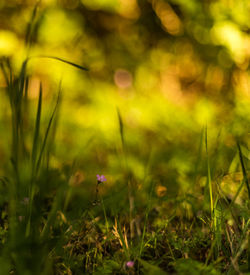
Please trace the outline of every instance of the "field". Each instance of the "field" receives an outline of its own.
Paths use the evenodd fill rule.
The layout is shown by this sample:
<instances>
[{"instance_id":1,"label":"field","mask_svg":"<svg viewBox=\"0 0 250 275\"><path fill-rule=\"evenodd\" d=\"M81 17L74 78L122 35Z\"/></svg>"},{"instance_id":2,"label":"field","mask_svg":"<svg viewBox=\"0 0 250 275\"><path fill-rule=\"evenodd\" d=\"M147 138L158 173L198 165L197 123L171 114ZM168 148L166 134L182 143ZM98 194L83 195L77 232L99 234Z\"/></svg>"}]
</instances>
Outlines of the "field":
<instances>
[{"instance_id":1,"label":"field","mask_svg":"<svg viewBox=\"0 0 250 275\"><path fill-rule=\"evenodd\" d=\"M0 214L0 274L36 275L131 274L250 274L250 213L249 152L250 136L250 76L249 72L250 50L250 6L248 1L116 0L49 0L37 2L32 0L5 0L0 5Z\"/></svg>"}]
</instances>

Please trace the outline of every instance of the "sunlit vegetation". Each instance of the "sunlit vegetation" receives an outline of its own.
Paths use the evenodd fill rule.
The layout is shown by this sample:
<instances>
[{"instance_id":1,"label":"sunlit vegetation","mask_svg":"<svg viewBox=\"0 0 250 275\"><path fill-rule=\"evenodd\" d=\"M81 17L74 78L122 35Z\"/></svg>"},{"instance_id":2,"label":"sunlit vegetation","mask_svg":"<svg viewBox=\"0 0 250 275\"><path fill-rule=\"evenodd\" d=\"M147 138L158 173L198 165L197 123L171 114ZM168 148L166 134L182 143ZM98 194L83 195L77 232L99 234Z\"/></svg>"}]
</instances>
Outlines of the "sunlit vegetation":
<instances>
[{"instance_id":1,"label":"sunlit vegetation","mask_svg":"<svg viewBox=\"0 0 250 275\"><path fill-rule=\"evenodd\" d=\"M250 270L249 225L250 189L249 185L250 83L249 65L250 55L250 1L142 0L43 0L39 2L32 0L5 0L0 3L0 208L0 274L164 274L248 274Z\"/></svg>"}]
</instances>

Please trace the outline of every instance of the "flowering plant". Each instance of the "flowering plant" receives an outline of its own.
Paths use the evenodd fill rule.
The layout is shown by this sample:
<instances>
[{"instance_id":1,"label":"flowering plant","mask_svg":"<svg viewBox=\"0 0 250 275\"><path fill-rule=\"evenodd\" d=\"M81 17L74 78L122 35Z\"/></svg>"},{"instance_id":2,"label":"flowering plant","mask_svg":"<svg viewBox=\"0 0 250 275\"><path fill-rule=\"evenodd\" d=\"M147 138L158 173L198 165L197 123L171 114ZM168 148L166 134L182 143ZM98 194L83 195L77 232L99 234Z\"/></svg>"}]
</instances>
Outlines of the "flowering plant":
<instances>
[{"instance_id":1,"label":"flowering plant","mask_svg":"<svg viewBox=\"0 0 250 275\"><path fill-rule=\"evenodd\" d=\"M97 179L97 182L100 183L107 181L107 180L104 175L100 175L98 174L96 175Z\"/></svg>"},{"instance_id":2,"label":"flowering plant","mask_svg":"<svg viewBox=\"0 0 250 275\"><path fill-rule=\"evenodd\" d=\"M128 261L126 264L126 265L128 268L132 268L134 266L134 262L132 261Z\"/></svg>"}]
</instances>

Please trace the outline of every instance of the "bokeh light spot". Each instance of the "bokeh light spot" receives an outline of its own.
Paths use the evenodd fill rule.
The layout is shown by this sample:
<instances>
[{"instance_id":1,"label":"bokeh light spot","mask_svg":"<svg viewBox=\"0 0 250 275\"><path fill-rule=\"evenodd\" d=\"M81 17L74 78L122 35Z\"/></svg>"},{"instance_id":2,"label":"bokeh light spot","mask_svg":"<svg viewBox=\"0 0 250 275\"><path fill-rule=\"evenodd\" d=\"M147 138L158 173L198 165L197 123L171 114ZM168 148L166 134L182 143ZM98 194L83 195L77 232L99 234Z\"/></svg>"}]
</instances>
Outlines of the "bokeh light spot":
<instances>
[{"instance_id":1,"label":"bokeh light spot","mask_svg":"<svg viewBox=\"0 0 250 275\"><path fill-rule=\"evenodd\" d=\"M121 88L122 89L126 89L131 87L132 85L132 79L133 81L132 74L130 72L124 69L119 69L115 71L114 77L114 81L117 87Z\"/></svg>"}]
</instances>

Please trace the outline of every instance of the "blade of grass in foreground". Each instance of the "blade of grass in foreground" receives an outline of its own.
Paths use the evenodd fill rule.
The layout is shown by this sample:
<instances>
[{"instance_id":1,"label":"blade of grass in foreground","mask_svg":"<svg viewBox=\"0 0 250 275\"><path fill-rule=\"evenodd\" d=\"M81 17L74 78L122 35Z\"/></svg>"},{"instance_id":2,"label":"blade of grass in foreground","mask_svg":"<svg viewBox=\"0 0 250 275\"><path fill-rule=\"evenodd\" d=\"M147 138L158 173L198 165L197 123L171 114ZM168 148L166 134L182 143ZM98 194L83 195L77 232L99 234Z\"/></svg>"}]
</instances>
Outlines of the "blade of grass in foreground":
<instances>
[{"instance_id":1,"label":"blade of grass in foreground","mask_svg":"<svg viewBox=\"0 0 250 275\"><path fill-rule=\"evenodd\" d=\"M239 154L240 162L242 170L243 176L243 181L245 182L248 192L248 197L250 201L250 190L247 174L245 167L245 166L242 153L241 148L239 141L237 141L237 145Z\"/></svg>"},{"instance_id":2,"label":"blade of grass in foreground","mask_svg":"<svg viewBox=\"0 0 250 275\"><path fill-rule=\"evenodd\" d=\"M84 71L89 71L89 69L80 65L64 59L58 57L52 56L41 55L37 56L29 57L29 59L38 58L44 58L53 59L67 64L77 68Z\"/></svg>"},{"instance_id":3,"label":"blade of grass in foreground","mask_svg":"<svg viewBox=\"0 0 250 275\"><path fill-rule=\"evenodd\" d=\"M242 169L243 176L243 180L245 183L247 187L248 193L248 211L250 207L250 189L247 174L245 167L245 166L242 153L241 148L239 141L237 141L237 145L239 154L241 167ZM248 246L247 250L248 266L248 272L250 269L250 234L248 234Z\"/></svg>"},{"instance_id":4,"label":"blade of grass in foreground","mask_svg":"<svg viewBox=\"0 0 250 275\"><path fill-rule=\"evenodd\" d=\"M40 83L39 97L38 102L36 119L34 135L32 148L31 159L31 167L32 167L30 183L29 192L30 193L29 196L30 197L29 204L29 215L26 230L26 236L29 236L30 232L31 219L33 202L33 192L34 184L36 173L36 166L37 152L39 139L40 125L41 116L42 104L42 84Z\"/></svg>"},{"instance_id":5,"label":"blade of grass in foreground","mask_svg":"<svg viewBox=\"0 0 250 275\"><path fill-rule=\"evenodd\" d=\"M131 184L132 176L129 170L127 158L127 149L124 136L124 124L119 110L117 107L117 112L119 124L119 128L122 145L122 152L123 150L125 172L127 183L128 188L129 208L129 216L130 230L130 234L131 240L134 236L134 221L133 217L134 207L134 197L132 191L132 186Z\"/></svg>"},{"instance_id":6,"label":"blade of grass in foreground","mask_svg":"<svg viewBox=\"0 0 250 275\"><path fill-rule=\"evenodd\" d=\"M222 208L219 202L219 197L218 194L215 200L214 209L214 226L216 246L216 256L218 256L222 246L222 231L223 217Z\"/></svg>"},{"instance_id":7,"label":"blade of grass in foreground","mask_svg":"<svg viewBox=\"0 0 250 275\"><path fill-rule=\"evenodd\" d=\"M34 173L34 169L36 161L37 153L38 144L39 140L40 124L41 117L42 101L42 84L40 83L39 99L38 102L37 113L36 118L35 129L33 141L32 154L32 166L33 166L32 170L32 174ZM34 176L33 174L32 176Z\"/></svg>"},{"instance_id":8,"label":"blade of grass in foreground","mask_svg":"<svg viewBox=\"0 0 250 275\"><path fill-rule=\"evenodd\" d=\"M124 127L121 115L119 110L117 107L117 112L119 123L119 127L120 135L122 143L123 150L125 151L125 147L124 132Z\"/></svg>"},{"instance_id":9,"label":"blade of grass in foreground","mask_svg":"<svg viewBox=\"0 0 250 275\"><path fill-rule=\"evenodd\" d=\"M9 79L5 68L3 60L1 60L0 64L1 70L3 74L5 82L6 82L7 86L9 86Z\"/></svg>"},{"instance_id":10,"label":"blade of grass in foreground","mask_svg":"<svg viewBox=\"0 0 250 275\"><path fill-rule=\"evenodd\" d=\"M29 202L29 217L26 230L26 236L28 236L30 232L31 215L32 211L33 199L33 187L35 179L36 173L35 168L36 170L37 151L39 139L40 125L41 114L42 106L42 84L40 83L39 97L38 102L36 119L34 135L33 142L31 160L31 165L32 169L31 174L29 194L30 199Z\"/></svg>"},{"instance_id":11,"label":"blade of grass in foreground","mask_svg":"<svg viewBox=\"0 0 250 275\"><path fill-rule=\"evenodd\" d=\"M207 176L209 188L210 200L210 204L211 216L212 222L213 220L214 207L213 198L212 184L211 179L211 172L209 159L208 152L208 145L207 130L207 126L206 124L205 131L205 146L206 150L207 166Z\"/></svg>"},{"instance_id":12,"label":"blade of grass in foreground","mask_svg":"<svg viewBox=\"0 0 250 275\"><path fill-rule=\"evenodd\" d=\"M196 182L196 178L197 178L200 165L202 157L203 146L204 134L204 129L203 127L200 135L200 139L198 151L196 162L195 161L194 174L193 179L194 183Z\"/></svg>"},{"instance_id":13,"label":"blade of grass in foreground","mask_svg":"<svg viewBox=\"0 0 250 275\"><path fill-rule=\"evenodd\" d=\"M29 236L30 232L31 221L32 209L34 194L34 181L33 177L37 176L41 163L45 148L52 123L56 112L59 102L61 90L61 82L59 85L59 90L56 104L48 124L43 142L37 163L31 165L35 165L32 172L31 186L30 191L30 196L29 213L29 217L26 228L26 236ZM38 105L37 118L36 127L34 137L34 139L39 139L35 137L38 135L39 128L40 118L42 99L42 92L40 87L39 101ZM36 154L37 153L31 152L34 153L34 157L36 158ZM34 143L33 146L33 150L38 150L34 148ZM38 142L37 140L34 142Z\"/></svg>"},{"instance_id":14,"label":"blade of grass in foreground","mask_svg":"<svg viewBox=\"0 0 250 275\"><path fill-rule=\"evenodd\" d=\"M39 3L40 5L40 0L39 2L38 0L33 10L31 17L27 26L25 38L25 43L29 48L31 45L32 34L34 23L36 16L38 8Z\"/></svg>"},{"instance_id":15,"label":"blade of grass in foreground","mask_svg":"<svg viewBox=\"0 0 250 275\"><path fill-rule=\"evenodd\" d=\"M25 82L26 78L26 72L28 59L27 59L23 62L22 66L18 80L19 80L18 83L18 90L16 91L19 93L15 96L18 98L16 98L18 106L19 107L21 107L23 97L24 93ZM19 111L21 111L20 109Z\"/></svg>"},{"instance_id":16,"label":"blade of grass in foreground","mask_svg":"<svg viewBox=\"0 0 250 275\"><path fill-rule=\"evenodd\" d=\"M58 105L60 100L61 86L61 82L59 85L59 89L58 94L57 101L54 109L48 124L45 135L42 146L38 160L36 166L36 173L38 172L41 164L41 162L43 155L46 144L47 143L48 135L50 131L51 126L56 112L57 110Z\"/></svg>"},{"instance_id":17,"label":"blade of grass in foreground","mask_svg":"<svg viewBox=\"0 0 250 275\"><path fill-rule=\"evenodd\" d=\"M212 236L211 253L211 257L213 254L215 258L217 258L219 254L219 250L221 247L221 214L218 210L218 218L215 217L215 209L217 202L217 198L214 204L213 193L213 192L211 176L211 171L209 158L208 151L208 141L207 130L207 126L206 124L205 131L205 146L206 150L207 168L207 180L209 188L210 201L211 221Z\"/></svg>"}]
</instances>

